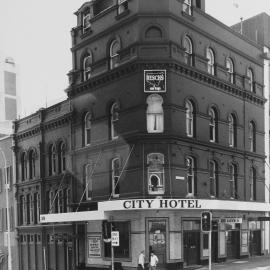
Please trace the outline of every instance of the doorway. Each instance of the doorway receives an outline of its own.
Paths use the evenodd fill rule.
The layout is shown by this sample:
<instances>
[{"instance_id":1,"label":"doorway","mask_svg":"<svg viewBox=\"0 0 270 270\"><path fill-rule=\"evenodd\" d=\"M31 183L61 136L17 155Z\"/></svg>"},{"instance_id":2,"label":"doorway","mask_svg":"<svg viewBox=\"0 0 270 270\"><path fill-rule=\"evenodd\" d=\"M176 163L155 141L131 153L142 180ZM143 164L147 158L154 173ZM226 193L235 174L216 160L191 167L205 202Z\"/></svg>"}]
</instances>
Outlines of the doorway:
<instances>
[{"instance_id":1,"label":"doorway","mask_svg":"<svg viewBox=\"0 0 270 270\"><path fill-rule=\"evenodd\" d=\"M234 259L239 258L240 254L240 231L238 230L230 230L226 232L227 240L227 258L230 259Z\"/></svg>"},{"instance_id":2,"label":"doorway","mask_svg":"<svg viewBox=\"0 0 270 270\"><path fill-rule=\"evenodd\" d=\"M153 252L157 256L159 261L158 266L158 268L161 268L165 267L166 261L166 252L167 232L167 220L165 219L160 219L156 220L148 220L148 238L149 256L150 258L150 253Z\"/></svg>"},{"instance_id":3,"label":"doorway","mask_svg":"<svg viewBox=\"0 0 270 270\"><path fill-rule=\"evenodd\" d=\"M250 256L262 255L261 254L261 231L259 230L253 230L255 231L250 231L250 248Z\"/></svg>"}]
</instances>

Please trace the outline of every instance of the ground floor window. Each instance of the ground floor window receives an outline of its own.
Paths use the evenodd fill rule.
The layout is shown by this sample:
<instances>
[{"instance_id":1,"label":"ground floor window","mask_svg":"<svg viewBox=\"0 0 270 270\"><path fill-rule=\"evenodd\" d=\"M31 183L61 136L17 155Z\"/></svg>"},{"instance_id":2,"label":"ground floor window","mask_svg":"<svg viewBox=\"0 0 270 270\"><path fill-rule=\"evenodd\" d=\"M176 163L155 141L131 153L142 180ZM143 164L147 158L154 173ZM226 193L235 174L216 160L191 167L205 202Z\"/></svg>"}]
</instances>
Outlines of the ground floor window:
<instances>
[{"instance_id":1,"label":"ground floor window","mask_svg":"<svg viewBox=\"0 0 270 270\"><path fill-rule=\"evenodd\" d=\"M119 240L120 244L119 247L114 247L114 257L117 258L129 258L130 256L130 222L128 221L117 221L113 222L106 222L103 227L103 236L107 234L108 238L110 235L111 230L115 231L119 231ZM106 241L104 241L104 256L107 257L111 257L111 243Z\"/></svg>"}]
</instances>

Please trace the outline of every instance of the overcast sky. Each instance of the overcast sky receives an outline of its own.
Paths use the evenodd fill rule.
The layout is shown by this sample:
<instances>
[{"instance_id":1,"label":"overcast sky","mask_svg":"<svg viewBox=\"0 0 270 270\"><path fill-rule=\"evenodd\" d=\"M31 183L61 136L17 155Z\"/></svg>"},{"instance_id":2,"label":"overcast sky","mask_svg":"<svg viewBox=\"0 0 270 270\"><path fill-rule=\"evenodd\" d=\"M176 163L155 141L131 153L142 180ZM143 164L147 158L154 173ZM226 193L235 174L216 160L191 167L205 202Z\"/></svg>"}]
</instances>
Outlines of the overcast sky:
<instances>
[{"instance_id":1,"label":"overcast sky","mask_svg":"<svg viewBox=\"0 0 270 270\"><path fill-rule=\"evenodd\" d=\"M32 113L40 108L46 106L46 100L48 105L55 103L66 97L64 90L68 85L68 80L66 75L71 69L71 55L70 51L71 43L70 31L72 27L76 26L76 16L73 14L86 0L0 0L0 52L7 56L12 56L19 67L19 85L21 93L22 107L22 116ZM206 9L209 14L228 25L234 24L240 21L240 17L248 18L262 12L270 13L270 0L257 0L256 4L251 0L206 0Z\"/></svg>"}]
</instances>

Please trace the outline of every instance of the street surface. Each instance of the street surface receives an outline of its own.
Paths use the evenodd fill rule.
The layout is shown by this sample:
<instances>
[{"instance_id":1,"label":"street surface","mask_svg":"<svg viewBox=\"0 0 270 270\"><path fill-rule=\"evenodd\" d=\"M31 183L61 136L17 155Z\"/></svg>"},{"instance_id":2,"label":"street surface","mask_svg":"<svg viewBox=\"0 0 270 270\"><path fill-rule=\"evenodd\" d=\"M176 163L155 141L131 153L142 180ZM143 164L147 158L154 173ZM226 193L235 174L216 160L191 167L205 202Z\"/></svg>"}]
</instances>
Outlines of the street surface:
<instances>
[{"instance_id":1,"label":"street surface","mask_svg":"<svg viewBox=\"0 0 270 270\"><path fill-rule=\"evenodd\" d=\"M213 264L212 266L212 270L245 270L249 269L254 270L270 270L270 257L268 256L256 256L258 257L253 257L248 259L244 259L233 261L217 264ZM208 270L208 266L204 266L204 267L198 269L201 270Z\"/></svg>"}]
</instances>

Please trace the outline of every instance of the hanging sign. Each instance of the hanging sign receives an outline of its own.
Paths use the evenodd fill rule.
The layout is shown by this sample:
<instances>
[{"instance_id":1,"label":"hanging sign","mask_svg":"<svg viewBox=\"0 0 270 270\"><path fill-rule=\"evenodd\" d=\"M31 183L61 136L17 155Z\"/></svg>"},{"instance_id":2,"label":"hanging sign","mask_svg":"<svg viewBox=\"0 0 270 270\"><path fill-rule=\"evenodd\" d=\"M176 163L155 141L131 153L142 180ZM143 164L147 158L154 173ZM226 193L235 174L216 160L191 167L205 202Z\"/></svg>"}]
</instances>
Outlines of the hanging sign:
<instances>
[{"instance_id":1,"label":"hanging sign","mask_svg":"<svg viewBox=\"0 0 270 270\"><path fill-rule=\"evenodd\" d=\"M119 246L119 231L112 231L111 234L111 242L112 246Z\"/></svg>"},{"instance_id":2,"label":"hanging sign","mask_svg":"<svg viewBox=\"0 0 270 270\"><path fill-rule=\"evenodd\" d=\"M144 70L144 92L149 93L162 93L166 92L166 70Z\"/></svg>"}]
</instances>

